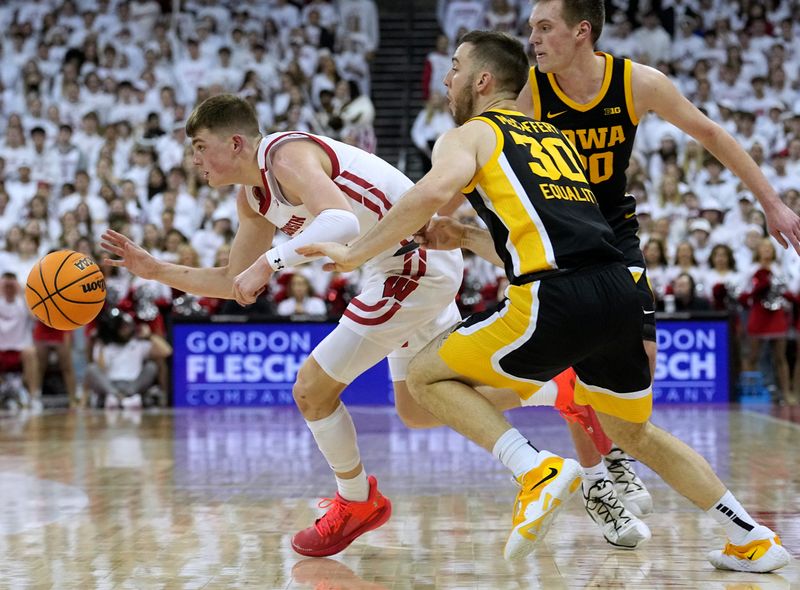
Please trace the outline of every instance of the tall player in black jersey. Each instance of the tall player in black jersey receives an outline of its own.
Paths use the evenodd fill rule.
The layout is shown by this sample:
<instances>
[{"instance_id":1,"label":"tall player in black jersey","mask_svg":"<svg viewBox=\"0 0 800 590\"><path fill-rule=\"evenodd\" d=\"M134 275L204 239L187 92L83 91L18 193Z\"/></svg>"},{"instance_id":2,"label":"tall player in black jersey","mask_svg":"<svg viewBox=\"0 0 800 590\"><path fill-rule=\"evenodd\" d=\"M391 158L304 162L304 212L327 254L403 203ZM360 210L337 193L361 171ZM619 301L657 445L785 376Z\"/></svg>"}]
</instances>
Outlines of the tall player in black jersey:
<instances>
[{"instance_id":1,"label":"tall player in black jersey","mask_svg":"<svg viewBox=\"0 0 800 590\"><path fill-rule=\"evenodd\" d=\"M782 202L759 168L733 137L704 115L683 96L666 76L654 68L594 51L594 46L601 33L605 17L603 0L540 0L534 5L529 21L532 30L530 39L537 65L530 69L528 82L517 100L517 109L537 119L552 123L562 130L577 148L600 207L615 233L614 243L622 252L639 288L644 316L643 337L653 371L656 357L654 308L638 237L634 198L626 193L626 170L628 166L637 126L643 116L651 111L691 135L739 177L758 199L764 209L771 235L786 248L790 244L800 253L800 218ZM571 430L583 466L601 464L601 458L582 429L571 423ZM644 496L635 483L620 489L622 499L636 502L636 495ZM722 568L735 566L735 558L726 553L712 558L714 565ZM567 374L556 379L560 389L573 382ZM616 448L611 456L624 464L626 457Z\"/></svg>"},{"instance_id":2,"label":"tall player in black jersey","mask_svg":"<svg viewBox=\"0 0 800 590\"><path fill-rule=\"evenodd\" d=\"M327 270L351 270L423 224L457 192L465 194L489 229L439 232L434 225L424 232L427 248L454 249L462 245L505 269L510 285L497 311L474 314L433 341L413 359L408 376L411 394L430 413L487 450L512 471L521 488L514 504L512 527L504 552L507 559L519 558L532 551L545 534L558 510L581 484L579 464L533 447L476 388L479 384L514 390L526 398L567 366L574 366L577 378L576 395L595 408L604 428L680 493L705 510L729 514L724 526L732 537L740 530L752 537L737 569L767 572L787 564L790 558L773 532L752 520L702 457L685 444L649 422L652 405L649 367L641 338L642 318L637 291L620 251L612 246L613 232L603 216L573 146L552 124L532 119L515 110L514 102L529 69L521 43L501 33L476 31L463 36L445 81L451 110L459 127L444 134L434 147L431 171L400 199L380 222L350 247L335 243L313 244L297 250L302 254L331 257Z\"/></svg>"}]
</instances>

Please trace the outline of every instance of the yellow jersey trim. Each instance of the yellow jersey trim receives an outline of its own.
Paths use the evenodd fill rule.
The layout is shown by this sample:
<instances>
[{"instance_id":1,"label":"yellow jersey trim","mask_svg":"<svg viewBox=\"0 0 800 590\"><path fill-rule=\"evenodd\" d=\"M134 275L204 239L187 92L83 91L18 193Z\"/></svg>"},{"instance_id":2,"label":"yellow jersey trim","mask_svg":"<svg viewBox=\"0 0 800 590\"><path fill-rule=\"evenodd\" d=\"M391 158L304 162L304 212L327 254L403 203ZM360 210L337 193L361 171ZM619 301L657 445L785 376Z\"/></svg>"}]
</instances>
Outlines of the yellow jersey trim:
<instances>
[{"instance_id":1,"label":"yellow jersey trim","mask_svg":"<svg viewBox=\"0 0 800 590\"><path fill-rule=\"evenodd\" d=\"M624 59L624 88L627 111L633 125L639 125L639 120L636 115L635 106L633 98L632 79L632 63L630 59Z\"/></svg>"},{"instance_id":2,"label":"yellow jersey trim","mask_svg":"<svg viewBox=\"0 0 800 590\"><path fill-rule=\"evenodd\" d=\"M538 84L535 67L531 67L529 70L529 78L531 90L533 109L533 118L540 121L542 117L541 108L541 101L540 101Z\"/></svg>"},{"instance_id":3,"label":"yellow jersey trim","mask_svg":"<svg viewBox=\"0 0 800 590\"><path fill-rule=\"evenodd\" d=\"M601 55L605 57L606 62L603 82L600 91L590 102L583 104L575 102L571 98L567 96L559 86L554 74L550 73L547 74L548 78L553 89L556 94L566 105L575 110L581 112L589 111L602 101L607 92L611 82L613 65L613 57L609 54L601 52L596 52L596 55Z\"/></svg>"},{"instance_id":4,"label":"yellow jersey trim","mask_svg":"<svg viewBox=\"0 0 800 590\"><path fill-rule=\"evenodd\" d=\"M497 124L489 118L481 116L477 116L467 121L482 121L489 125L494 131L496 138L496 145L493 153L487 161L476 173L468 185L463 188L461 192L465 194L471 193L479 182L484 177L487 168L498 160L499 156L503 149L504 145L504 138L501 130ZM508 111L496 110L499 112L503 112L511 114L521 114L514 111Z\"/></svg>"}]
</instances>

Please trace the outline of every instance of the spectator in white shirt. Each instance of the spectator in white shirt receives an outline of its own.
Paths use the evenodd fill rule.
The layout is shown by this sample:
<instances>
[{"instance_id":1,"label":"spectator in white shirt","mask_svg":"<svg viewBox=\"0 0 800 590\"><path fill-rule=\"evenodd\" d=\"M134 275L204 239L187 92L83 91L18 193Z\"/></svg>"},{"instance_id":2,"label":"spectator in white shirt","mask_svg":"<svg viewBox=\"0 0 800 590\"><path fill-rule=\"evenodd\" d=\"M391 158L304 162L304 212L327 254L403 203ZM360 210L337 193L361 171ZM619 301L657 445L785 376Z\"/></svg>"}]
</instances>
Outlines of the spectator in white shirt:
<instances>
[{"instance_id":1,"label":"spectator in white shirt","mask_svg":"<svg viewBox=\"0 0 800 590\"><path fill-rule=\"evenodd\" d=\"M637 47L636 42L632 36L633 27L630 21L625 17L623 13L616 13L620 16L615 17L615 25L609 28L609 36L604 34L598 41L598 48L604 51L607 51L621 57L631 57L636 53Z\"/></svg>"},{"instance_id":2,"label":"spectator in white shirt","mask_svg":"<svg viewBox=\"0 0 800 590\"><path fill-rule=\"evenodd\" d=\"M287 0L274 0L274 4L269 10L269 18L274 21L278 29L287 30L297 27L300 23L300 11L298 7L292 4Z\"/></svg>"},{"instance_id":3,"label":"spectator in white shirt","mask_svg":"<svg viewBox=\"0 0 800 590\"><path fill-rule=\"evenodd\" d=\"M44 129L50 137L55 137L58 130L58 126L54 124L46 118L45 113L43 109L44 105L40 95L34 91L28 94L26 103L27 107L27 112L22 115L22 121L23 127L28 134L36 127L40 127Z\"/></svg>"},{"instance_id":4,"label":"spectator in white shirt","mask_svg":"<svg viewBox=\"0 0 800 590\"><path fill-rule=\"evenodd\" d=\"M130 81L124 80L117 85L117 96L113 107L110 108L108 114L108 122L113 123L121 121L126 121L133 125L139 125L145 120L147 113L147 106L143 104Z\"/></svg>"},{"instance_id":5,"label":"spectator in white shirt","mask_svg":"<svg viewBox=\"0 0 800 590\"><path fill-rule=\"evenodd\" d=\"M340 26L339 39L345 39L354 34L362 36L365 40L364 50L368 53L372 53L378 48L380 31L379 26L378 12L374 0L339 0Z\"/></svg>"},{"instance_id":6,"label":"spectator in white shirt","mask_svg":"<svg viewBox=\"0 0 800 590\"><path fill-rule=\"evenodd\" d=\"M18 167L13 180L6 181L5 185L5 189L9 196L14 207L19 210L27 207L30 201L36 193L37 187L37 183L32 176L32 165L29 159L18 161Z\"/></svg>"},{"instance_id":7,"label":"spectator in white shirt","mask_svg":"<svg viewBox=\"0 0 800 590\"><path fill-rule=\"evenodd\" d=\"M218 50L218 64L207 71L207 83L214 84L218 84L224 88L226 92L233 92L238 91L242 81L242 71L238 68L234 67L231 62L232 53L230 47L224 46Z\"/></svg>"},{"instance_id":8,"label":"spectator in white shirt","mask_svg":"<svg viewBox=\"0 0 800 590\"><path fill-rule=\"evenodd\" d=\"M638 47L637 55L640 62L654 66L661 61L667 61L670 59L672 50L672 40L666 30L662 27L656 12L651 10L646 13L642 16L642 26L633 32L632 37L636 42Z\"/></svg>"},{"instance_id":9,"label":"spectator in white shirt","mask_svg":"<svg viewBox=\"0 0 800 590\"><path fill-rule=\"evenodd\" d=\"M337 82L341 79L335 62L329 51L325 50L320 50L317 71L311 81L311 87L310 94L315 107L319 107L319 93L323 90L328 90L334 93Z\"/></svg>"},{"instance_id":10,"label":"spectator in white shirt","mask_svg":"<svg viewBox=\"0 0 800 590\"><path fill-rule=\"evenodd\" d=\"M786 171L788 175L796 177L800 176L800 137L794 137L789 141L786 166Z\"/></svg>"},{"instance_id":11,"label":"spectator in white shirt","mask_svg":"<svg viewBox=\"0 0 800 590\"><path fill-rule=\"evenodd\" d=\"M708 61L710 66L715 67L725 62L726 58L726 52L720 45L716 31L712 29L706 29L703 35L703 47L693 56L697 60Z\"/></svg>"},{"instance_id":12,"label":"spectator in white shirt","mask_svg":"<svg viewBox=\"0 0 800 590\"><path fill-rule=\"evenodd\" d=\"M162 221L164 210L170 210L174 212L174 227L180 231L183 235L188 236L192 235L197 229L196 221L197 211L197 204L195 200L185 192L179 192L173 188L169 188L162 193L153 197L148 206L147 211L147 217L150 223L157 224Z\"/></svg>"},{"instance_id":13,"label":"spectator in white shirt","mask_svg":"<svg viewBox=\"0 0 800 590\"><path fill-rule=\"evenodd\" d=\"M151 360L167 359L172 353L172 348L163 338L151 333L148 324L141 324L137 329L131 316L117 309L113 309L98 320L98 340L92 351L92 363L87 367L86 380L87 388L104 399L106 409L113 409L121 406L142 407L142 398L147 390L156 383L158 375L158 365ZM127 403L123 403L123 398L131 398Z\"/></svg>"},{"instance_id":14,"label":"spectator in white shirt","mask_svg":"<svg viewBox=\"0 0 800 590\"><path fill-rule=\"evenodd\" d=\"M268 96L277 91L280 87L280 81L278 67L278 62L274 54L267 52L266 47L263 42L259 41L251 44L250 56L242 63L241 67L242 71L255 71L258 77L259 84L261 89L269 92Z\"/></svg>"},{"instance_id":15,"label":"spectator in white shirt","mask_svg":"<svg viewBox=\"0 0 800 590\"><path fill-rule=\"evenodd\" d=\"M197 102L197 90L199 86L206 84L206 77L211 65L208 60L201 56L199 42L197 38L191 38L186 42L187 56L176 63L175 66L176 76L178 80L178 87L181 92L181 99L186 102L193 104Z\"/></svg>"},{"instance_id":16,"label":"spectator in white shirt","mask_svg":"<svg viewBox=\"0 0 800 590\"><path fill-rule=\"evenodd\" d=\"M97 222L105 222L108 215L108 206L106 202L96 194L90 191L90 178L88 172L84 170L80 170L75 174L74 187L74 193L60 200L58 204L57 213L60 216L69 211L75 211L80 203L86 203L91 214L92 221Z\"/></svg>"},{"instance_id":17,"label":"spectator in white shirt","mask_svg":"<svg viewBox=\"0 0 800 590\"><path fill-rule=\"evenodd\" d=\"M170 132L159 138L156 144L158 159L158 166L163 170L169 170L177 166L181 166L187 148L185 130L185 124L182 120L173 124Z\"/></svg>"},{"instance_id":18,"label":"spectator in white shirt","mask_svg":"<svg viewBox=\"0 0 800 590\"><path fill-rule=\"evenodd\" d=\"M288 292L288 297L279 303L277 309L277 314L281 316L305 315L314 316L325 316L328 312L324 301L313 295L309 280L302 274L298 272L291 277L287 290Z\"/></svg>"},{"instance_id":19,"label":"spectator in white shirt","mask_svg":"<svg viewBox=\"0 0 800 590\"><path fill-rule=\"evenodd\" d=\"M194 232L190 240L191 245L197 252L199 256L201 266L208 267L214 266L215 255L221 246L231 242L233 236L231 220L228 213L224 210L217 210L212 216L212 224L211 228L202 228Z\"/></svg>"},{"instance_id":20,"label":"spectator in white shirt","mask_svg":"<svg viewBox=\"0 0 800 590\"><path fill-rule=\"evenodd\" d=\"M72 127L66 124L60 126L57 138L54 147L52 151L58 174L57 180L57 184L59 188L63 182L69 182L73 181L78 170L86 168L86 160L80 149L72 142Z\"/></svg>"},{"instance_id":21,"label":"spectator in white shirt","mask_svg":"<svg viewBox=\"0 0 800 590\"><path fill-rule=\"evenodd\" d=\"M779 100L774 98L767 105L766 116L759 117L756 122L755 129L755 133L759 136L763 137L766 142L765 148L768 148L770 152L774 153L782 150L786 147L786 139L782 117L786 111L786 105Z\"/></svg>"},{"instance_id":22,"label":"spectator in white shirt","mask_svg":"<svg viewBox=\"0 0 800 590\"><path fill-rule=\"evenodd\" d=\"M74 133L72 140L75 145L79 148L86 158L86 165L88 169L95 170L99 156L99 152L105 143L105 139L99 133L99 119L96 112L92 111L83 116L81 120L80 129Z\"/></svg>"},{"instance_id":23,"label":"spectator in white shirt","mask_svg":"<svg viewBox=\"0 0 800 590\"><path fill-rule=\"evenodd\" d=\"M481 28L483 24L484 14L484 7L482 3L476 0L450 0L447 4L443 21L440 23L445 33L449 39L458 40L458 34L461 29L472 30Z\"/></svg>"},{"instance_id":24,"label":"spectator in white shirt","mask_svg":"<svg viewBox=\"0 0 800 590\"><path fill-rule=\"evenodd\" d=\"M312 0L303 7L301 14L301 20L307 23L309 14L313 11L318 12L320 26L334 31L339 21L339 15L336 7L327 0Z\"/></svg>"},{"instance_id":25,"label":"spectator in white shirt","mask_svg":"<svg viewBox=\"0 0 800 590\"><path fill-rule=\"evenodd\" d=\"M517 12L508 0L491 0L489 8L486 13L485 18L485 27L488 29L503 32L514 35L517 28Z\"/></svg>"},{"instance_id":26,"label":"spectator in white shirt","mask_svg":"<svg viewBox=\"0 0 800 590\"><path fill-rule=\"evenodd\" d=\"M0 146L0 155L4 160L7 173L13 177L22 162L26 161L30 163L31 155L31 150L25 143L22 128L20 124L13 125L9 123L7 130L4 144Z\"/></svg>"},{"instance_id":27,"label":"spectator in white shirt","mask_svg":"<svg viewBox=\"0 0 800 590\"><path fill-rule=\"evenodd\" d=\"M428 54L423 68L422 87L423 98L427 100L432 93L442 93L444 77L451 66L450 43L448 36L444 34L437 35L435 49Z\"/></svg>"},{"instance_id":28,"label":"spectator in white shirt","mask_svg":"<svg viewBox=\"0 0 800 590\"><path fill-rule=\"evenodd\" d=\"M371 86L369 64L365 54L351 37L345 37L342 41L342 50L337 54L333 56L336 63L337 69L343 78L357 82L361 93L369 95Z\"/></svg>"},{"instance_id":29,"label":"spectator in white shirt","mask_svg":"<svg viewBox=\"0 0 800 590\"><path fill-rule=\"evenodd\" d=\"M709 200L719 204L723 210L727 211L733 208L737 202L737 196L736 185L734 181L730 180L730 174L726 175L722 174L725 170L721 163L712 155L708 154L704 162L704 167L694 184L693 189L702 202Z\"/></svg>"},{"instance_id":30,"label":"spectator in white shirt","mask_svg":"<svg viewBox=\"0 0 800 590\"><path fill-rule=\"evenodd\" d=\"M676 64L678 68L684 71L695 60L697 55L703 48L704 43L702 37L697 34L698 24L696 19L689 16L685 16L679 22L676 37L672 44L671 60Z\"/></svg>"},{"instance_id":31,"label":"spectator in white shirt","mask_svg":"<svg viewBox=\"0 0 800 590\"><path fill-rule=\"evenodd\" d=\"M778 192L782 193L793 188L800 188L800 179L796 171L791 171L787 168L788 158L788 148L773 154L772 163L774 173L770 181Z\"/></svg>"},{"instance_id":32,"label":"spectator in white shirt","mask_svg":"<svg viewBox=\"0 0 800 590\"><path fill-rule=\"evenodd\" d=\"M453 118L449 110L446 97L440 93L433 93L426 103L425 108L418 113L411 128L411 138L423 162L424 173L431 169L431 154L433 146L438 138L447 131L455 127Z\"/></svg>"},{"instance_id":33,"label":"spectator in white shirt","mask_svg":"<svg viewBox=\"0 0 800 590\"><path fill-rule=\"evenodd\" d=\"M747 97L749 93L749 89L739 77L739 72L734 65L726 63L720 66L718 72L718 77L713 84L714 94L718 100L727 100L736 104L738 108L741 108L742 103Z\"/></svg>"}]
</instances>

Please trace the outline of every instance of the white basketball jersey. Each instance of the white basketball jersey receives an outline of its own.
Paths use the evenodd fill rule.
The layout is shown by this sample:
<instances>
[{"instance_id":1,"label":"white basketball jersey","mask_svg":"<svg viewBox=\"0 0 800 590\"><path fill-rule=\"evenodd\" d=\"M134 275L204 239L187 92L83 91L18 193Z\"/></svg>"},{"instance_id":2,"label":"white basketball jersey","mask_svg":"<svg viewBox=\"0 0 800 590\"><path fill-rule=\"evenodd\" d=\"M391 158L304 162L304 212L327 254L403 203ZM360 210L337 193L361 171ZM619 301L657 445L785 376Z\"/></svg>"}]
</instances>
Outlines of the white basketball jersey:
<instances>
[{"instance_id":1,"label":"white basketball jersey","mask_svg":"<svg viewBox=\"0 0 800 590\"><path fill-rule=\"evenodd\" d=\"M252 208L286 234L291 236L303 230L315 218L304 205L291 205L283 195L271 169L272 154L279 145L289 141L313 141L325 151L330 159L332 167L331 179L349 199L354 213L357 217L360 225L360 237L372 228L413 184L405 175L381 159L360 149L332 139L303 132L291 131L271 134L262 139L258 148L258 160L262 177L262 186L245 186L248 202ZM393 254L403 243L397 245L375 257L373 261L381 260Z\"/></svg>"}]
</instances>

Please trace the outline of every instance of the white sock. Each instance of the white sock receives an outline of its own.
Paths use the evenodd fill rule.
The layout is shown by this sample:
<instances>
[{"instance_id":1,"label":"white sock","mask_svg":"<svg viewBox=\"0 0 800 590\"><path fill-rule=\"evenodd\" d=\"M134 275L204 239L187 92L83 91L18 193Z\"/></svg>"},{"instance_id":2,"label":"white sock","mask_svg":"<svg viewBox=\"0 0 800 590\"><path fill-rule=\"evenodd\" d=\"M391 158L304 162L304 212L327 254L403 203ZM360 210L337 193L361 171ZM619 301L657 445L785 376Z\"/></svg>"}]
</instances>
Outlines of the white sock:
<instances>
[{"instance_id":1,"label":"white sock","mask_svg":"<svg viewBox=\"0 0 800 590\"><path fill-rule=\"evenodd\" d=\"M752 540L748 538L748 534L755 529L758 525L740 504L728 489L725 493L706 513L713 518L717 523L724 527L727 535L734 545L741 545Z\"/></svg>"},{"instance_id":2,"label":"white sock","mask_svg":"<svg viewBox=\"0 0 800 590\"><path fill-rule=\"evenodd\" d=\"M592 486L596 482L607 478L608 474L604 461L602 459L596 466L586 467L582 466L582 487L585 494L588 494L588 491Z\"/></svg>"},{"instance_id":3,"label":"white sock","mask_svg":"<svg viewBox=\"0 0 800 590\"><path fill-rule=\"evenodd\" d=\"M356 468L360 462L360 453L357 445L355 428L351 417L344 404L340 403L334 412L327 417L320 420L306 422L314 437L318 446L334 473L345 473ZM356 496L352 497L343 494L340 490L340 495L350 500L363 501L368 497L368 486L366 478L362 469L363 479L355 478L347 485L347 493ZM359 494L354 486L351 490L351 486L358 485L362 491Z\"/></svg>"},{"instance_id":4,"label":"white sock","mask_svg":"<svg viewBox=\"0 0 800 590\"><path fill-rule=\"evenodd\" d=\"M511 428L502 435L496 442L491 453L508 468L511 470L515 478L518 478L536 465L538 452L520 432L516 428Z\"/></svg>"},{"instance_id":5,"label":"white sock","mask_svg":"<svg viewBox=\"0 0 800 590\"><path fill-rule=\"evenodd\" d=\"M356 477L349 479L343 479L336 477L337 486L339 495L348 500L362 502L367 500L369 491L369 486L367 478L366 471L362 468L361 472Z\"/></svg>"},{"instance_id":6,"label":"white sock","mask_svg":"<svg viewBox=\"0 0 800 590\"><path fill-rule=\"evenodd\" d=\"M556 399L558 394L558 387L554 380L551 380L546 383L536 392L527 399L521 399L521 406L547 406L551 407L555 406Z\"/></svg>"}]
</instances>

